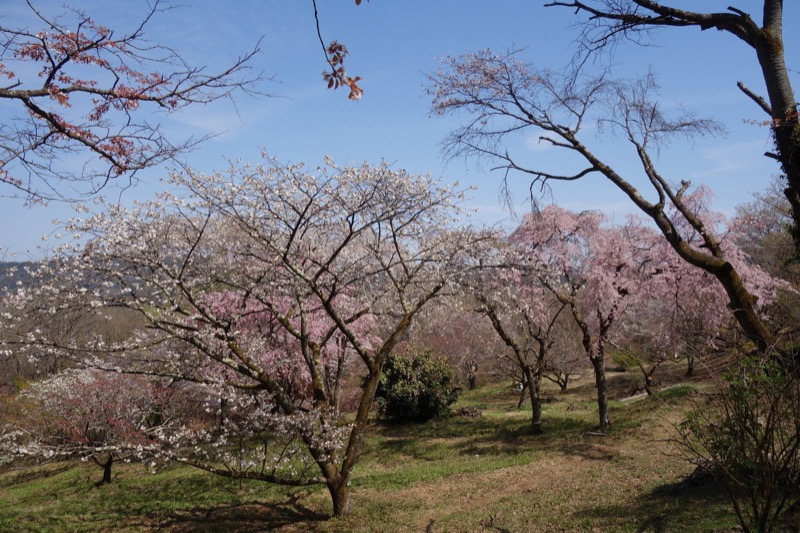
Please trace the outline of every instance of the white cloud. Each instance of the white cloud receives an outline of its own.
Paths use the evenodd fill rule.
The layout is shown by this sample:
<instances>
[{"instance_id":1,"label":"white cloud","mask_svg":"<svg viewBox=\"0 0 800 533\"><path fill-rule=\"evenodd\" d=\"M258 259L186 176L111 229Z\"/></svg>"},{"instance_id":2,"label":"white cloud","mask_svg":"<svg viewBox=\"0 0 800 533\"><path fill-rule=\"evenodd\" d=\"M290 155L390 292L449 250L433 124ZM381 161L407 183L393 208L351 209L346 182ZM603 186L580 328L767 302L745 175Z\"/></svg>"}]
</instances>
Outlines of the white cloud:
<instances>
[{"instance_id":1,"label":"white cloud","mask_svg":"<svg viewBox=\"0 0 800 533\"><path fill-rule=\"evenodd\" d=\"M553 145L549 142L541 139L542 133L537 133L537 134L529 136L524 140L524 147L532 151L541 152L548 151L554 149Z\"/></svg>"},{"instance_id":2,"label":"white cloud","mask_svg":"<svg viewBox=\"0 0 800 533\"><path fill-rule=\"evenodd\" d=\"M767 140L757 140L730 144L713 148L708 148L701 151L702 158L709 163L706 170L693 174L699 178L709 178L734 175L762 168L763 164L768 161L761 155L770 148Z\"/></svg>"}]
</instances>

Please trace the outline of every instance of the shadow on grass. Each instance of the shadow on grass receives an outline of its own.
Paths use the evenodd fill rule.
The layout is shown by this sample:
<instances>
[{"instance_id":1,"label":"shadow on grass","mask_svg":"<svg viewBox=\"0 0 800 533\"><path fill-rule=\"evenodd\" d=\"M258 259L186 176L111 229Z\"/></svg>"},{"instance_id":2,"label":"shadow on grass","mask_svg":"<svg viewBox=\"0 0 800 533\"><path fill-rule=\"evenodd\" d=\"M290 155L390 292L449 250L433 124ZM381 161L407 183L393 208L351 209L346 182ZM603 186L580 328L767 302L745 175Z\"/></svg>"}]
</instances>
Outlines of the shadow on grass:
<instances>
[{"instance_id":1,"label":"shadow on grass","mask_svg":"<svg viewBox=\"0 0 800 533\"><path fill-rule=\"evenodd\" d=\"M634 504L596 507L578 512L577 514L593 518L615 517L624 519L627 526L635 526L637 533L666 533L674 531L710 531L729 530L737 524L734 516L729 507L724 488L711 478L698 483L687 479L658 486L640 496Z\"/></svg>"},{"instance_id":2,"label":"shadow on grass","mask_svg":"<svg viewBox=\"0 0 800 533\"><path fill-rule=\"evenodd\" d=\"M259 531L272 531L286 526L303 524L304 531L314 531L313 523L327 521L329 517L313 510L301 504L299 495L290 495L284 502L249 502L199 507L189 509L177 510L170 515L157 520L149 521L145 518L141 523L129 523L131 527L146 529L153 528L175 532L218 532L233 533Z\"/></svg>"},{"instance_id":3,"label":"shadow on grass","mask_svg":"<svg viewBox=\"0 0 800 533\"><path fill-rule=\"evenodd\" d=\"M0 487L5 488L9 488L43 478L54 476L72 469L74 465L70 463L49 467L43 466L31 468L26 468L18 472L11 471L3 474L0 478Z\"/></svg>"},{"instance_id":4,"label":"shadow on grass","mask_svg":"<svg viewBox=\"0 0 800 533\"><path fill-rule=\"evenodd\" d=\"M541 451L556 451L595 460L608 460L614 457L592 438L584 436L589 432L596 430L596 423L583 415L575 416L557 412L547 414L543 421L544 433L534 434L528 418L520 416L508 419L492 417L468 418L451 417L421 424L393 424L376 426L376 433L382 437L368 453L383 456L400 455L423 461L434 461L456 456L473 456L491 454L495 456L513 456Z\"/></svg>"}]
</instances>

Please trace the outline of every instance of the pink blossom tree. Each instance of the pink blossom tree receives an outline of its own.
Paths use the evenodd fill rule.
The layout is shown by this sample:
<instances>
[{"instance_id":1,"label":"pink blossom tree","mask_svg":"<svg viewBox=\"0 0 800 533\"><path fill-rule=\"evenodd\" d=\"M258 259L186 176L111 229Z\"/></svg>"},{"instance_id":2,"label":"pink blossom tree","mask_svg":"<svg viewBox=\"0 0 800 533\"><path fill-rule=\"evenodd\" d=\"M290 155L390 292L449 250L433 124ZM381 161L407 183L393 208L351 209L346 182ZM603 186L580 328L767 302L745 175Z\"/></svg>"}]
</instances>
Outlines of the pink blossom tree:
<instances>
[{"instance_id":1,"label":"pink blossom tree","mask_svg":"<svg viewBox=\"0 0 800 533\"><path fill-rule=\"evenodd\" d=\"M192 403L186 389L175 384L152 378L88 369L72 369L32 384L19 395L20 411L13 424L7 426L0 441L0 452L8 460L17 457L31 457L39 459L79 458L93 461L104 470L100 483L110 483L112 479L112 465L119 460L129 461L155 458L153 443L159 436L177 429L190 414Z\"/></svg>"},{"instance_id":2,"label":"pink blossom tree","mask_svg":"<svg viewBox=\"0 0 800 533\"><path fill-rule=\"evenodd\" d=\"M669 357L684 356L687 360L687 373L692 374L696 355L715 348L726 325L730 323L732 317L726 306L727 294L709 272L691 265L682 259L662 236L652 229L640 228L637 243L649 274L641 280L642 284L637 298L631 301L628 316L615 337L617 341L632 343L648 354L628 352L642 370L645 380L644 388L649 393L653 392L652 382L653 374L661 363ZM759 318L764 316L765 307L773 301L780 290L789 289L787 283L769 274L740 249L731 237L730 223L722 214L712 211L709 206L712 195L709 189L700 187L684 196L683 202L706 223L710 231L714 231L719 240L721 249L747 285L754 297ZM690 224L684 223L676 226L685 241L695 246L701 247L701 238ZM670 212L672 219L680 220L678 213Z\"/></svg>"},{"instance_id":3,"label":"pink blossom tree","mask_svg":"<svg viewBox=\"0 0 800 533\"><path fill-rule=\"evenodd\" d=\"M145 31L152 18L169 8L157 1L150 4L128 34L103 26L81 10L73 8L61 16L53 16L27 3L40 28L0 24L0 77L8 81L0 89L0 100L16 105L21 113L0 127L0 182L29 200L39 201L70 196L59 182L69 182L71 189L93 194L111 181L123 177L131 180L138 171L164 162L197 145L204 138L191 138L178 142L171 140L153 118L151 111L169 113L188 106L230 97L239 92L256 93L262 76L248 74L248 65L258 48L232 61L229 67L219 72L208 72L201 66L192 66L175 50L150 42ZM72 171L63 160L69 153L86 158L80 171Z\"/></svg>"},{"instance_id":4,"label":"pink blossom tree","mask_svg":"<svg viewBox=\"0 0 800 533\"><path fill-rule=\"evenodd\" d=\"M110 205L105 212L70 222L68 232L88 239L88 244L67 244L39 269L35 284L22 288L8 299L22 308L105 308L117 306L136 311L147 327L124 343L49 344L49 349L85 355L88 364L191 381L207 388L209 398L216 397L222 423L250 435L270 435L292 453L290 458L267 445L228 462L228 455L213 456L216 448L231 454L232 442L219 428L193 428L164 440L181 444L169 456L222 475L292 485L325 484L331 495L334 516L346 513L350 506L350 482L383 364L419 312L461 274L465 254L481 236L470 229L453 226L462 194L456 187L382 166L337 167L331 162L311 173L299 165L282 165L268 158L262 165L235 165L217 174L175 173L169 183L174 192L130 210ZM352 355L364 377L355 417L347 424L338 415L330 372L336 373L340 349ZM40 351L49 339L37 338ZM216 446L203 446L209 438Z\"/></svg>"},{"instance_id":5,"label":"pink blossom tree","mask_svg":"<svg viewBox=\"0 0 800 533\"><path fill-rule=\"evenodd\" d=\"M731 236L736 244L757 264L774 276L786 280L794 287L794 291L783 290L767 310L767 314L776 325L780 334L789 337L793 343L797 340L797 326L800 322L800 302L797 290L800 286L800 264L793 240L794 223L792 217L791 207L784 195L784 188L778 178L774 178L768 190L762 193L755 194L752 200L736 207L735 215L730 223Z\"/></svg>"},{"instance_id":6,"label":"pink blossom tree","mask_svg":"<svg viewBox=\"0 0 800 533\"><path fill-rule=\"evenodd\" d=\"M604 216L596 212L574 213L552 205L525 217L510 239L520 255L530 261L542 287L559 302L568 308L580 332L584 351L593 367L597 389L600 428L605 431L610 425L605 366L606 347L614 325L622 318L642 283L651 273L648 259L636 245L643 227L632 219L623 227L608 227Z\"/></svg>"},{"instance_id":7,"label":"pink blossom tree","mask_svg":"<svg viewBox=\"0 0 800 533\"><path fill-rule=\"evenodd\" d=\"M718 133L721 127L713 121L685 113L674 116L666 112L657 97L657 85L652 74L633 80L612 80L605 76L577 76L536 69L518 59L516 51L501 53L485 50L453 58L444 58L441 69L430 76L429 93L432 99L432 113L442 116L463 114L469 118L445 140L446 155L486 158L497 163L497 168L530 176L536 184L544 185L554 181L578 181L591 176L602 178L620 191L654 224L681 259L713 276L725 291L729 308L742 331L761 353L780 356L785 353L775 332L759 313L757 299L723 245L723 236L687 200L692 186L689 180L673 180L659 171L656 155L671 139ZM560 169L549 168L545 162L532 160L508 147L506 141L522 133L534 133L541 142L561 152ZM587 128L617 136L630 147L637 169L623 171L602 158L602 141L587 136Z\"/></svg>"},{"instance_id":8,"label":"pink blossom tree","mask_svg":"<svg viewBox=\"0 0 800 533\"><path fill-rule=\"evenodd\" d=\"M497 337L489 321L476 321L474 314L475 300L468 292L455 289L456 295L438 300L421 311L418 319L409 330L407 344L402 350L412 353L420 353L429 352L445 356L456 371L460 380L471 390L477 387L479 375L496 368L498 354L504 350L504 344Z\"/></svg>"}]
</instances>

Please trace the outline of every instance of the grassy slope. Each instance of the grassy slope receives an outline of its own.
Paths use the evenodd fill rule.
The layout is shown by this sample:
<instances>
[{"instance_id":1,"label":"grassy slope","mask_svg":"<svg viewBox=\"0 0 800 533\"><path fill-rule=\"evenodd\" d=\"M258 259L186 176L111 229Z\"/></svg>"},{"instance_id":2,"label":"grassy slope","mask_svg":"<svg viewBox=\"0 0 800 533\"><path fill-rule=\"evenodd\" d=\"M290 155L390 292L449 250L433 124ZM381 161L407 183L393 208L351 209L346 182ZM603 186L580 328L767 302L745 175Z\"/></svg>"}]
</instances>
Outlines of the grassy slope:
<instances>
[{"instance_id":1,"label":"grassy slope","mask_svg":"<svg viewBox=\"0 0 800 533\"><path fill-rule=\"evenodd\" d=\"M676 484L692 469L666 442L681 414L690 404L690 387L671 389L654 398L612 403L614 428L607 437L587 436L596 424L591 385L578 383L575 389L544 408L545 435L528 436L529 409L516 410L516 395L507 384L488 386L465 394L458 404L483 409L481 418L452 418L417 426L372 427L355 474L352 515L328 521L329 502L324 488L293 490L252 482L240 484L178 465L153 475L141 466L120 465L112 486L94 487L100 473L95 465L69 463L0 472L0 531L206 531L365 532L444 531L452 532L501 531L702 531L729 530L735 523L720 490L714 487L682 488ZM625 389L630 376L615 376L619 389Z\"/></svg>"}]
</instances>

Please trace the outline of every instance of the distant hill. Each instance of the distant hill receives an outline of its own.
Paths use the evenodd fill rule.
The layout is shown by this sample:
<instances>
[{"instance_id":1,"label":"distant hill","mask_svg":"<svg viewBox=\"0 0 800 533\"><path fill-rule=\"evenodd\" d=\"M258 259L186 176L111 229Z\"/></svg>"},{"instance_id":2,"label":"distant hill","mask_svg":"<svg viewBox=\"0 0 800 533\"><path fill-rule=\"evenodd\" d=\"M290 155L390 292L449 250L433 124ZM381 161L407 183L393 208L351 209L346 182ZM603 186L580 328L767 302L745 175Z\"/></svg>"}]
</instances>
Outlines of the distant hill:
<instances>
[{"instance_id":1,"label":"distant hill","mask_svg":"<svg viewBox=\"0 0 800 533\"><path fill-rule=\"evenodd\" d=\"M17 285L17 281L27 282L31 279L26 273L26 268L33 268L37 263L30 261L24 262L0 262L0 291Z\"/></svg>"}]
</instances>

